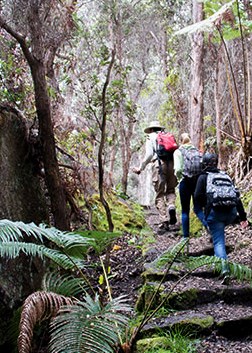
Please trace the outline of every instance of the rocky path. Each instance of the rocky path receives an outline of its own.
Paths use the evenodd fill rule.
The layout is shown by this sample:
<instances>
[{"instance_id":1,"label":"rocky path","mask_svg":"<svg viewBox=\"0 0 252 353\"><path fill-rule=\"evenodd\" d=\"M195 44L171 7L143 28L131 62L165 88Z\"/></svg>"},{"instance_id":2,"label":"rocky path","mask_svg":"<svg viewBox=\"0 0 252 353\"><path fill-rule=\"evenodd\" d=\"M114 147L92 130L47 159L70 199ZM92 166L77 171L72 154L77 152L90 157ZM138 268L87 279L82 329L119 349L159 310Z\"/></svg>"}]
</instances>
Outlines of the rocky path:
<instances>
[{"instance_id":1,"label":"rocky path","mask_svg":"<svg viewBox=\"0 0 252 353\"><path fill-rule=\"evenodd\" d=\"M208 317L212 323L208 329L200 335L200 342L198 348L198 353L218 353L222 352L235 353L252 353L252 286L248 283L241 283L233 279L228 286L222 284L218 276L209 270L199 269L176 286L175 293L194 293L193 300L184 300L183 296L179 300L180 306L175 305L176 311L159 320L153 320L145 327L145 331L154 331L158 326L167 327L184 319L186 328L188 324L185 318L191 318ZM146 220L154 234L154 241L147 245L144 236L139 238L128 234L116 240L111 255L111 276L110 283L113 296L127 295L132 306L136 304L145 281L149 280L143 273L147 267L165 251L179 242L182 238L178 230L170 231L161 236L156 234L158 220L155 208L151 208L146 211ZM242 230L238 224L227 229L226 236L227 250L230 261L252 267L252 229ZM208 236L204 234L199 238L190 237L189 256L213 255L213 248ZM175 275L164 282L165 291L169 290L178 279ZM141 245L148 246L148 251L143 254Z\"/></svg>"},{"instance_id":2,"label":"rocky path","mask_svg":"<svg viewBox=\"0 0 252 353\"><path fill-rule=\"evenodd\" d=\"M201 342L198 348L198 353L208 353L227 352L232 353L245 352L247 353L252 352L252 289L249 283L241 283L233 279L228 286L222 284L218 276L210 271L198 270L196 273L179 283L174 292L182 293L197 292L197 298L188 302L188 300L183 302L180 296L180 307L175 308L179 310L170 315L167 319L155 320L149 323L145 329L150 332L159 325L162 327L171 325L176 320L193 317L211 317L213 324L202 336ZM226 234L226 239L228 255L230 261L246 265L252 268L252 229L241 230L238 224L228 228ZM155 234L155 243L150 247L146 261L152 261L168 248L179 242L181 237L178 231L170 231L161 236ZM193 256L206 255L212 255L213 251L212 246L206 234L200 237L190 239L189 255ZM157 225L157 214L154 208L146 211L146 218L148 223L155 233ZM176 278L165 282L166 291L175 284Z\"/></svg>"}]
</instances>

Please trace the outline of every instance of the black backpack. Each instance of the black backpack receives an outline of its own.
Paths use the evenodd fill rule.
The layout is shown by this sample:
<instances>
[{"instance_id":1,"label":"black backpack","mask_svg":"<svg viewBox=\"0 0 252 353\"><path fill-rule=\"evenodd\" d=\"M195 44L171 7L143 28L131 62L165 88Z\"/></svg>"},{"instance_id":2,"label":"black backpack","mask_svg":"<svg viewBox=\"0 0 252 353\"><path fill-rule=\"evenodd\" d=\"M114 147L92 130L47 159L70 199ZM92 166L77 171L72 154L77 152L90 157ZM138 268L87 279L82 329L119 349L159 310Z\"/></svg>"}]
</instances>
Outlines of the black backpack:
<instances>
[{"instance_id":1,"label":"black backpack","mask_svg":"<svg viewBox=\"0 0 252 353\"><path fill-rule=\"evenodd\" d=\"M222 171L214 173L212 172L207 172L207 181L206 186L207 200L207 204L211 207L215 208L216 207L234 207L237 205L239 198L239 192L235 187L229 175Z\"/></svg>"}]
</instances>

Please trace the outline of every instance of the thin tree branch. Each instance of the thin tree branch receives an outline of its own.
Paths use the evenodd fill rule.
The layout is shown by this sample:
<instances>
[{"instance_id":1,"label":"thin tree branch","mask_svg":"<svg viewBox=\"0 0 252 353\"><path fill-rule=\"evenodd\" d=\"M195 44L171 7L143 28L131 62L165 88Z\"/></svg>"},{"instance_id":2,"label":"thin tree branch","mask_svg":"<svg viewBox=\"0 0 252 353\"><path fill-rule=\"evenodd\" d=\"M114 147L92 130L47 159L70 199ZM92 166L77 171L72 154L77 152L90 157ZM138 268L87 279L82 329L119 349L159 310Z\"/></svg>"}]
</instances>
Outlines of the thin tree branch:
<instances>
[{"instance_id":1,"label":"thin tree branch","mask_svg":"<svg viewBox=\"0 0 252 353\"><path fill-rule=\"evenodd\" d=\"M101 135L101 139L98 154L99 177L99 186L100 198L103 205L105 209L109 226L109 231L112 232L114 227L112 221L112 219L110 209L108 204L104 197L103 186L104 173L103 158L103 149L105 144L106 128L107 112L106 105L107 107L106 93L108 85L109 85L110 77L112 69L115 59L115 50L113 49L111 55L112 53L111 61L110 61L107 73L106 80L103 87L102 96L102 112Z\"/></svg>"},{"instance_id":2,"label":"thin tree branch","mask_svg":"<svg viewBox=\"0 0 252 353\"><path fill-rule=\"evenodd\" d=\"M34 65L35 61L35 60L28 47L24 36L17 32L5 22L1 15L0 17L0 27L2 28L14 38L15 38L20 45L27 60L30 65Z\"/></svg>"}]
</instances>

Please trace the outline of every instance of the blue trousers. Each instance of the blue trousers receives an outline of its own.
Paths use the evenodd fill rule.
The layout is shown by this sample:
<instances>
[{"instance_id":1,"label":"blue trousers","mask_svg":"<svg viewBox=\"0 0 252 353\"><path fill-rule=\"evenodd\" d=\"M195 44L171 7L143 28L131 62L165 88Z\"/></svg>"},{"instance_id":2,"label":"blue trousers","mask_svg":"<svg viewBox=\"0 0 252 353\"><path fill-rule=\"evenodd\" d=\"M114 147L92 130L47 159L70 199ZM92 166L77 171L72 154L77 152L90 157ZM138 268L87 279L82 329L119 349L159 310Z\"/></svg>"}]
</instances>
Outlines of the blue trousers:
<instances>
[{"instance_id":1,"label":"blue trousers","mask_svg":"<svg viewBox=\"0 0 252 353\"><path fill-rule=\"evenodd\" d=\"M207 226L207 222L206 222L204 213L202 207L199 206L195 204L194 197L194 192L196 187L197 179L198 178L192 177L194 178L190 178L185 177L181 181L179 185L179 190L182 213L181 215L182 221L182 225L183 235L185 238L189 237L190 231L190 207L191 199L193 202L193 210L196 215L205 227Z\"/></svg>"},{"instance_id":2,"label":"blue trousers","mask_svg":"<svg viewBox=\"0 0 252 353\"><path fill-rule=\"evenodd\" d=\"M223 259L227 259L226 249L225 242L225 227L230 224L233 223L237 216L237 211L236 207L233 207L229 209L211 209L211 210L206 220L213 240L214 250L214 254L218 257Z\"/></svg>"}]
</instances>

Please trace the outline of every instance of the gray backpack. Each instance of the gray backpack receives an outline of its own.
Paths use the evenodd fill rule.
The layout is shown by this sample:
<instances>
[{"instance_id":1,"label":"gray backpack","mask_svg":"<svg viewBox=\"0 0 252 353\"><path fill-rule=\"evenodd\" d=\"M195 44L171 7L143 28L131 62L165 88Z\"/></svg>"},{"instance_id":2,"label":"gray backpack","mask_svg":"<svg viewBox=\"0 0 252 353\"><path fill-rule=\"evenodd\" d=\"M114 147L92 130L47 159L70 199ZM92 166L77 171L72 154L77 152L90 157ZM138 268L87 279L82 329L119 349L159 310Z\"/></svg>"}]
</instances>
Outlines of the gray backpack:
<instances>
[{"instance_id":1,"label":"gray backpack","mask_svg":"<svg viewBox=\"0 0 252 353\"><path fill-rule=\"evenodd\" d=\"M198 176L201 173L202 169L202 154L197 148L193 146L189 148L185 148L181 146L180 148L179 148L182 154L183 158L183 176L190 177Z\"/></svg>"},{"instance_id":2,"label":"gray backpack","mask_svg":"<svg viewBox=\"0 0 252 353\"><path fill-rule=\"evenodd\" d=\"M215 173L211 172L207 172L207 181L206 186L207 200L207 204L211 207L232 207L236 206L239 199L239 192L235 187L229 175L222 171Z\"/></svg>"}]
</instances>

